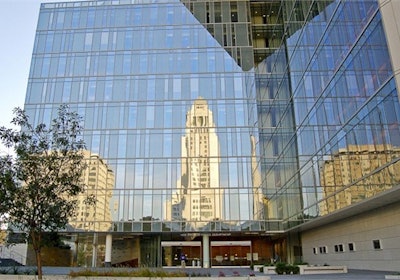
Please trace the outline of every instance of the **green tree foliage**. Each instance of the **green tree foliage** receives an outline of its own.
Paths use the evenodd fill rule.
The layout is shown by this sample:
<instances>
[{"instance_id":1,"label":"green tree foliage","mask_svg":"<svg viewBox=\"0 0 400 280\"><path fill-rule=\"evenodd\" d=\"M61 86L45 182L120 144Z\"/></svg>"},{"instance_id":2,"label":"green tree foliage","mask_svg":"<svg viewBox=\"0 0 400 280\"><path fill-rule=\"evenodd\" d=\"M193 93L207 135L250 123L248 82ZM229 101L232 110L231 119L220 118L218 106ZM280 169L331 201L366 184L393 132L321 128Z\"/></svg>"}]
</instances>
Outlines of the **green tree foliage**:
<instances>
[{"instance_id":1,"label":"green tree foliage","mask_svg":"<svg viewBox=\"0 0 400 280\"><path fill-rule=\"evenodd\" d=\"M82 174L86 166L83 156L84 143L79 137L82 130L80 117L75 112L71 112L66 104L58 108L57 114L48 128L45 124L40 124L35 127L30 123L25 111L18 108L14 110L15 116L11 123L20 128L19 130L2 127L0 129L0 141L14 153L6 155L0 157L0 215L8 224L10 228L26 233L26 239L31 242L35 251L39 278L42 279L41 249L43 245L43 232L54 232L63 228L67 225L68 219L74 215L78 195L84 192L85 188L81 180ZM94 200L87 199L88 204Z\"/></svg>"}]
</instances>

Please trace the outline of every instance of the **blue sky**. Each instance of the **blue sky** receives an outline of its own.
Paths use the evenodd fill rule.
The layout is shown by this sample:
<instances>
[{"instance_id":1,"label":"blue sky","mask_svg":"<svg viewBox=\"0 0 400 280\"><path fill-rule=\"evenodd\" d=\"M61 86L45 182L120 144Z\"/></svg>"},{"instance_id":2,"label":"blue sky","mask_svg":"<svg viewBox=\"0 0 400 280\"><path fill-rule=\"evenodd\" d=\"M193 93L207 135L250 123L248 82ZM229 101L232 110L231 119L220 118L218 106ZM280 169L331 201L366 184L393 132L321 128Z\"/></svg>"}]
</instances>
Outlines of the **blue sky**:
<instances>
[{"instance_id":1,"label":"blue sky","mask_svg":"<svg viewBox=\"0 0 400 280\"><path fill-rule=\"evenodd\" d=\"M34 39L38 16L40 8L40 3L55 2L67 2L59 0L0 0L0 94L1 98L0 105L0 126L4 126L11 127L10 122L13 116L12 112L13 108L18 107L23 108L30 66L31 55L33 49Z\"/></svg>"},{"instance_id":2,"label":"blue sky","mask_svg":"<svg viewBox=\"0 0 400 280\"><path fill-rule=\"evenodd\" d=\"M10 123L13 117L12 111L16 107L23 108L24 104L28 78L36 28L40 7L40 3L59 2L67 2L68 0L64 1L60 0L0 0L0 97L0 126L13 127ZM13 153L0 144L0 153Z\"/></svg>"}]
</instances>

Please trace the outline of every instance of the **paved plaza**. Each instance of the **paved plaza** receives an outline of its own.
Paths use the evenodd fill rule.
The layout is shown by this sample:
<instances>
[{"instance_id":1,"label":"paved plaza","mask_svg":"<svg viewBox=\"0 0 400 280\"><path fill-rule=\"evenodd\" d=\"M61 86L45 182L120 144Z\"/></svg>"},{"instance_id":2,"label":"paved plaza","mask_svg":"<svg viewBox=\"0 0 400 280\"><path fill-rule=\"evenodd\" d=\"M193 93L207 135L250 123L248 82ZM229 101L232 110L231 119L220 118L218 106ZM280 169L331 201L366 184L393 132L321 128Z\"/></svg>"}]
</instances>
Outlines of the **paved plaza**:
<instances>
[{"instance_id":1,"label":"paved plaza","mask_svg":"<svg viewBox=\"0 0 400 280\"><path fill-rule=\"evenodd\" d=\"M271 278L271 280L297 280L301 279L330 280L346 279L353 280L366 280L385 279L385 275L389 274L391 273L380 271L354 270L349 270L349 272L345 274L329 274L307 275L269 275ZM192 268L188 267L183 269L181 268L162 268L168 271L180 271L184 270L190 275L198 275L200 274L205 275L218 276L222 272L226 276L232 276L236 275L245 276L249 275L253 273L258 276L259 275L265 275L258 272L254 272L248 268L227 267L219 268L212 268L208 269L204 268ZM72 270L77 270L77 268L67 267L44 267L43 271L45 275L64 275L68 274Z\"/></svg>"}]
</instances>

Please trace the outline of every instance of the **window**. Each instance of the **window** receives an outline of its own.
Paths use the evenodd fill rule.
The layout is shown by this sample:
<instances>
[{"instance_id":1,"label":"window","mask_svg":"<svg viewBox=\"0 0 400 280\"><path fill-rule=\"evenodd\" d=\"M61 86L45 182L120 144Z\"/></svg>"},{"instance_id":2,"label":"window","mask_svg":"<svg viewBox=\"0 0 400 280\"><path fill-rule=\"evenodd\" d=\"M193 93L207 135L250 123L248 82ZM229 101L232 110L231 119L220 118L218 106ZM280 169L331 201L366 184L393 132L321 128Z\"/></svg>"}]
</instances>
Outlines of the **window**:
<instances>
[{"instance_id":1,"label":"window","mask_svg":"<svg viewBox=\"0 0 400 280\"><path fill-rule=\"evenodd\" d=\"M335 245L334 248L335 252L344 252L344 249L343 244L337 244L339 245Z\"/></svg>"},{"instance_id":2,"label":"window","mask_svg":"<svg viewBox=\"0 0 400 280\"><path fill-rule=\"evenodd\" d=\"M313 254L316 254L314 255L318 254L318 248L314 247L313 250Z\"/></svg>"},{"instance_id":3,"label":"window","mask_svg":"<svg viewBox=\"0 0 400 280\"><path fill-rule=\"evenodd\" d=\"M373 248L377 250L380 249L382 249L381 246L380 240L373 240Z\"/></svg>"},{"instance_id":4,"label":"window","mask_svg":"<svg viewBox=\"0 0 400 280\"><path fill-rule=\"evenodd\" d=\"M322 254L327 254L327 247L325 246L321 246L323 247L319 247L319 252Z\"/></svg>"},{"instance_id":5,"label":"window","mask_svg":"<svg viewBox=\"0 0 400 280\"><path fill-rule=\"evenodd\" d=\"M348 246L349 251L352 251L350 252L355 251L355 248L354 243L349 243Z\"/></svg>"}]
</instances>

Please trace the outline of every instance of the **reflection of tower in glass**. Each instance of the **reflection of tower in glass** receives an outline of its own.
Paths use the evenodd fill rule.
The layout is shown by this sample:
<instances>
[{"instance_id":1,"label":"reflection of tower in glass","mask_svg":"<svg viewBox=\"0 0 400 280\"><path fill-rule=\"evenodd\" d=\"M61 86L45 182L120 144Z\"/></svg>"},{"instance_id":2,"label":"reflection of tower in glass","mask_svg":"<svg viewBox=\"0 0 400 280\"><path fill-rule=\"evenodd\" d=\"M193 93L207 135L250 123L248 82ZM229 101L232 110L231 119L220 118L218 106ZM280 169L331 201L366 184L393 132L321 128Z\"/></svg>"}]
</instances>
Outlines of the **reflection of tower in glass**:
<instances>
[{"instance_id":1,"label":"reflection of tower in glass","mask_svg":"<svg viewBox=\"0 0 400 280\"><path fill-rule=\"evenodd\" d=\"M73 228L94 231L108 231L111 226L111 219L110 202L113 192L115 179L114 177L114 173L106 163L97 154L93 154L88 151L84 151L84 157L87 161L87 168L82 176L83 181L86 186L86 191L84 195L78 197L77 206L77 210L76 217L69 222ZM96 203L94 206L86 205L84 201L88 195L92 195L96 198Z\"/></svg>"},{"instance_id":2,"label":"reflection of tower in glass","mask_svg":"<svg viewBox=\"0 0 400 280\"><path fill-rule=\"evenodd\" d=\"M195 101L193 105L186 115L186 134L182 138L181 146L182 166L182 175L181 180L178 184L178 190L176 202L180 203L174 204L175 208L175 214L175 218L177 215L176 210L180 210L182 219L189 221L208 221L221 219L222 203L222 191L219 185L219 166L220 156L218 139L213 121L213 116L211 110L209 110L207 102L202 97Z\"/></svg>"}]
</instances>

